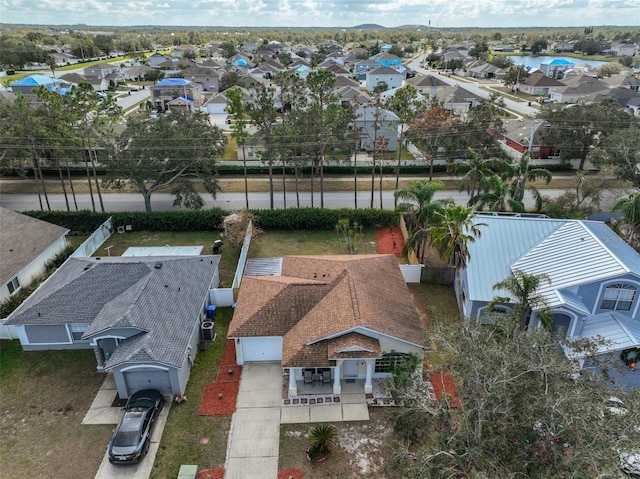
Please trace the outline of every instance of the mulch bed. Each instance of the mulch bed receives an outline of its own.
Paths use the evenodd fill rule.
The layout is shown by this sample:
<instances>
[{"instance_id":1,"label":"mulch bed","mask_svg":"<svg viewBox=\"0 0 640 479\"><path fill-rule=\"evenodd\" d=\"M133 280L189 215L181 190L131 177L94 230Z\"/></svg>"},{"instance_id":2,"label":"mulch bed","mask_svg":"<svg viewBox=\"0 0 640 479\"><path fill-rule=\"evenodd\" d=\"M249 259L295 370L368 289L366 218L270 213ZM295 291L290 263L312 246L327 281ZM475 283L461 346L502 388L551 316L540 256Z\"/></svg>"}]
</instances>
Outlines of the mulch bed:
<instances>
[{"instance_id":1,"label":"mulch bed","mask_svg":"<svg viewBox=\"0 0 640 479\"><path fill-rule=\"evenodd\" d=\"M304 474L302 469L294 468L296 469L287 469L279 471L278 475L278 479L303 479Z\"/></svg>"},{"instance_id":2,"label":"mulch bed","mask_svg":"<svg viewBox=\"0 0 640 479\"><path fill-rule=\"evenodd\" d=\"M234 340L227 340L222 360L221 360L216 381L208 384L205 388L199 410L199 415L220 416L231 416L236 410L236 405L242 368L241 366L236 365L235 344Z\"/></svg>"},{"instance_id":3,"label":"mulch bed","mask_svg":"<svg viewBox=\"0 0 640 479\"><path fill-rule=\"evenodd\" d=\"M442 373L429 373L429 379L432 384L437 399L439 400L446 394L448 394L450 398L450 406L453 408L457 408L461 406L461 402L457 396L458 391L455 383L451 377L446 371Z\"/></svg>"},{"instance_id":4,"label":"mulch bed","mask_svg":"<svg viewBox=\"0 0 640 479\"><path fill-rule=\"evenodd\" d=\"M404 238L400 228L396 226L392 227L379 228L376 232L376 253L381 254L393 254L398 257L401 257L405 244Z\"/></svg>"},{"instance_id":5,"label":"mulch bed","mask_svg":"<svg viewBox=\"0 0 640 479\"><path fill-rule=\"evenodd\" d=\"M225 471L224 467L219 467L214 469L205 470L198 473L198 479L224 479Z\"/></svg>"}]
</instances>

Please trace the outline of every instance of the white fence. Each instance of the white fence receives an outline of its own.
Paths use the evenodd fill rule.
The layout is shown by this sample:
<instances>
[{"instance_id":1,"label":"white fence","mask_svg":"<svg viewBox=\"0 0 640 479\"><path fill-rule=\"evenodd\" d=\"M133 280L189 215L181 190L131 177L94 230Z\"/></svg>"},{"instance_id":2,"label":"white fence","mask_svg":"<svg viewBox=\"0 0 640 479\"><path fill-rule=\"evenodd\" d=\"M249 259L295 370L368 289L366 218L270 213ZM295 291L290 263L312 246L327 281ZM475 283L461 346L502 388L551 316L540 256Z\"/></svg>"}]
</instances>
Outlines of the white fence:
<instances>
[{"instance_id":1,"label":"white fence","mask_svg":"<svg viewBox=\"0 0 640 479\"><path fill-rule=\"evenodd\" d=\"M112 227L112 218L110 217L86 240L74 252L70 257L91 257L105 241L113 234Z\"/></svg>"}]
</instances>

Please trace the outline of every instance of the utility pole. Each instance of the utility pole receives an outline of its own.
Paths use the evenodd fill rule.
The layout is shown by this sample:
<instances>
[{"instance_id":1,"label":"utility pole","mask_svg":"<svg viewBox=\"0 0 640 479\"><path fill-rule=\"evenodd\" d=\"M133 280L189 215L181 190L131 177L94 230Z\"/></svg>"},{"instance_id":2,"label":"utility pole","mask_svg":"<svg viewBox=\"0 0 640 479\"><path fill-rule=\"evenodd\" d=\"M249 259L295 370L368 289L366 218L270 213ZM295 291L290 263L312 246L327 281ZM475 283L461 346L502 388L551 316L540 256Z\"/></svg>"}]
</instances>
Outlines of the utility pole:
<instances>
[{"instance_id":1,"label":"utility pole","mask_svg":"<svg viewBox=\"0 0 640 479\"><path fill-rule=\"evenodd\" d=\"M528 151L531 152L532 150L533 143L535 131L536 130L537 120L534 120L532 123L528 146Z\"/></svg>"}]
</instances>

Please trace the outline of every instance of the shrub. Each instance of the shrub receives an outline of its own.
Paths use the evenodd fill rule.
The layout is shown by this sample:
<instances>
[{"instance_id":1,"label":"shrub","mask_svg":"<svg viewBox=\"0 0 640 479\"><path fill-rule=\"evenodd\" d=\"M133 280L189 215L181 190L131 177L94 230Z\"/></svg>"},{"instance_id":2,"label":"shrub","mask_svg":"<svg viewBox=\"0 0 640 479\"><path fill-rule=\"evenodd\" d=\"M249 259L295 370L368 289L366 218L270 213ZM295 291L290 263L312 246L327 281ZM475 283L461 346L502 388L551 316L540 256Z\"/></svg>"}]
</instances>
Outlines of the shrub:
<instances>
[{"instance_id":1,"label":"shrub","mask_svg":"<svg viewBox=\"0 0 640 479\"><path fill-rule=\"evenodd\" d=\"M125 212L115 213L112 215L114 228L131 226L131 229L137 231L206 231L219 230L224 217L229 213L219 207L205 210L164 211L156 212Z\"/></svg>"},{"instance_id":2,"label":"shrub","mask_svg":"<svg viewBox=\"0 0 640 479\"><path fill-rule=\"evenodd\" d=\"M345 219L353 223L357 223L366 229L370 229L395 225L397 219L395 213L389 210L369 209L342 209L296 208L280 210L251 210L256 218L257 225L263 230L333 230L340 220Z\"/></svg>"},{"instance_id":3,"label":"shrub","mask_svg":"<svg viewBox=\"0 0 640 479\"><path fill-rule=\"evenodd\" d=\"M23 214L54 224L67 228L71 231L71 234L89 234L93 232L111 216L109 213L102 213L92 212L88 210L83 210L79 211L26 211Z\"/></svg>"}]
</instances>

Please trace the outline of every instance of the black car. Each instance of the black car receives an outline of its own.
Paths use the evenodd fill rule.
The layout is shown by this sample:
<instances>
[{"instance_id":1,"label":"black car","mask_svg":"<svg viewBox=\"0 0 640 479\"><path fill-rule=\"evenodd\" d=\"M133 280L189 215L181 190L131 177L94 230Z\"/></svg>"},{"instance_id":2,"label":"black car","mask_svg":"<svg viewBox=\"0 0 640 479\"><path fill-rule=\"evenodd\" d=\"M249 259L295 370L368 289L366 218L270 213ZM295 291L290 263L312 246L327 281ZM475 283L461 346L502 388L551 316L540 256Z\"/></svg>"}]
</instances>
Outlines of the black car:
<instances>
[{"instance_id":1,"label":"black car","mask_svg":"<svg viewBox=\"0 0 640 479\"><path fill-rule=\"evenodd\" d=\"M130 396L124 408L124 414L109 445L109 461L113 464L126 464L139 462L149 451L152 428L160 412L163 408L164 400L161 392L153 389L145 389L137 392Z\"/></svg>"}]
</instances>

